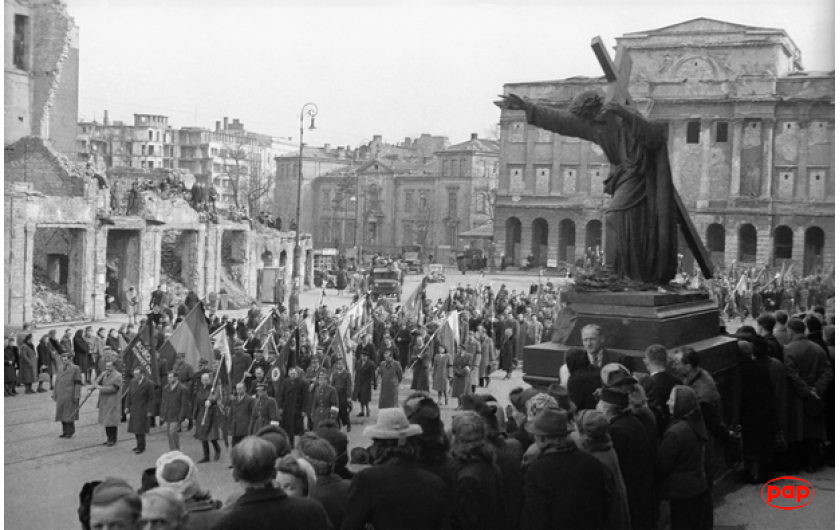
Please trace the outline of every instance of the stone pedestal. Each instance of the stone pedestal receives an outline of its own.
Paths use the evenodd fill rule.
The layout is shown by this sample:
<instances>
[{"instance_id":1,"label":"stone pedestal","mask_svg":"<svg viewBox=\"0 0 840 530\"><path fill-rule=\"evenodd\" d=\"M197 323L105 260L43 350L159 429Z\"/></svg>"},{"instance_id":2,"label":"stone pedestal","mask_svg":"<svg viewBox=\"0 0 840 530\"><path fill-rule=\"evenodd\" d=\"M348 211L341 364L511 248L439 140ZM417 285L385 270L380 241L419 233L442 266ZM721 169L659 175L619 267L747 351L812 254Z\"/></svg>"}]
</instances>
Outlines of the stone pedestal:
<instances>
[{"instance_id":1,"label":"stone pedestal","mask_svg":"<svg viewBox=\"0 0 840 530\"><path fill-rule=\"evenodd\" d=\"M720 334L718 310L716 304L700 292L663 293L651 291L637 292L610 292L564 293L564 299L577 315L572 332L564 343L549 342L526 347L523 358L524 381L536 387L544 387L558 380L560 366L564 364L566 351L572 347L582 347L581 330L586 325L595 324L601 327L605 335L605 347L635 358L633 372L646 372L642 359L646 348L653 343L661 344L669 350L685 346L691 346L701 354L701 367L716 376L737 365L737 349L735 340Z\"/></svg>"}]
</instances>

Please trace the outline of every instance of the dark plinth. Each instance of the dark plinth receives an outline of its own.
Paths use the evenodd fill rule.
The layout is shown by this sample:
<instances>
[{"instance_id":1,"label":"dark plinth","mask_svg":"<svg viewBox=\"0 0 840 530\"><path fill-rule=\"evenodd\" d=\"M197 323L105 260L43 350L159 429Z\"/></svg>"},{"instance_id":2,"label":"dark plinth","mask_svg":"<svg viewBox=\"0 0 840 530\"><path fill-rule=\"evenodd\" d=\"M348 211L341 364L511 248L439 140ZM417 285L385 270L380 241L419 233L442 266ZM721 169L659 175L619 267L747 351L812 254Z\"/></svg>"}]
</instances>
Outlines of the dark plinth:
<instances>
[{"instance_id":1,"label":"dark plinth","mask_svg":"<svg viewBox=\"0 0 840 530\"><path fill-rule=\"evenodd\" d=\"M646 372L641 360L647 347L653 343L663 344L668 350L689 345L700 353L703 367L713 375L737 364L736 340L720 335L718 306L701 292L666 293L638 291L623 292L566 293L563 298L578 315L569 338L562 344L550 342L525 347L523 362L524 380L533 386L542 387L557 381L560 367L565 363L565 352L572 347L582 347L581 330L585 325L596 324L604 330L606 347L635 358L633 371Z\"/></svg>"}]
</instances>

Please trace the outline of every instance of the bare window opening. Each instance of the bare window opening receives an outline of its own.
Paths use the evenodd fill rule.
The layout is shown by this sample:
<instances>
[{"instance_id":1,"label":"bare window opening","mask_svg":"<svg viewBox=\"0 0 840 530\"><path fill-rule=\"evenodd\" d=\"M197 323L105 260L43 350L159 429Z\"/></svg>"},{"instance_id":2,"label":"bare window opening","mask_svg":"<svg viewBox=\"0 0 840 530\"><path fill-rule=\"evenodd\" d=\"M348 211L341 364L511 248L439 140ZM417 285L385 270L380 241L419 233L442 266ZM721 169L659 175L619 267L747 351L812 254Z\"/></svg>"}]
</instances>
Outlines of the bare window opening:
<instances>
[{"instance_id":1,"label":"bare window opening","mask_svg":"<svg viewBox=\"0 0 840 530\"><path fill-rule=\"evenodd\" d=\"M757 128L757 123L753 122L751 125L751 126L753 129Z\"/></svg>"},{"instance_id":2,"label":"bare window opening","mask_svg":"<svg viewBox=\"0 0 840 530\"><path fill-rule=\"evenodd\" d=\"M153 131L149 131L149 139L150 141L154 139L153 133L154 135Z\"/></svg>"},{"instance_id":3,"label":"bare window opening","mask_svg":"<svg viewBox=\"0 0 840 530\"><path fill-rule=\"evenodd\" d=\"M28 21L28 17L23 15L15 15L14 21L13 54L13 64L19 69L26 70L26 50Z\"/></svg>"},{"instance_id":4,"label":"bare window opening","mask_svg":"<svg viewBox=\"0 0 840 530\"><path fill-rule=\"evenodd\" d=\"M792 124L790 123L786 123L785 126L786 129L789 130L792 128Z\"/></svg>"},{"instance_id":5,"label":"bare window opening","mask_svg":"<svg viewBox=\"0 0 840 530\"><path fill-rule=\"evenodd\" d=\"M689 121L687 124L687 129L686 142L690 144L695 144L699 143L700 131L700 121Z\"/></svg>"},{"instance_id":6,"label":"bare window opening","mask_svg":"<svg viewBox=\"0 0 840 530\"><path fill-rule=\"evenodd\" d=\"M725 122L720 122L716 124L716 142L721 143L726 143L728 140L728 124Z\"/></svg>"}]
</instances>

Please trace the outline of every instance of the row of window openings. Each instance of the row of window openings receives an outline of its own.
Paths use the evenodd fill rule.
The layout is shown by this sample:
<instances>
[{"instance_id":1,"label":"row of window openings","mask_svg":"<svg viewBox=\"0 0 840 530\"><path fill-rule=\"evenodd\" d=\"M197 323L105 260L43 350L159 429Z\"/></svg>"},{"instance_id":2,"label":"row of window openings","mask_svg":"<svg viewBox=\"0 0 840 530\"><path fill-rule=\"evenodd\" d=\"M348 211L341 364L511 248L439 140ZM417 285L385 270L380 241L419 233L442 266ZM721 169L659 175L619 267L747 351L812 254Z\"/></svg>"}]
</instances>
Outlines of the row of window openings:
<instances>
[{"instance_id":1,"label":"row of window openings","mask_svg":"<svg viewBox=\"0 0 840 530\"><path fill-rule=\"evenodd\" d=\"M692 120L687 122L686 133L686 143L691 144L696 144L700 143L701 122L698 120ZM729 124L725 122L715 122L715 143L724 143L728 142L728 134ZM553 140L550 132L538 129L538 142L547 142ZM524 141L521 124L516 124L514 130L512 141ZM792 123L785 123L785 129L790 131L793 127ZM751 122L750 127L754 129L758 128L758 122ZM817 122L818 128L824 128L824 122ZM578 140L566 137L574 141Z\"/></svg>"}]
</instances>

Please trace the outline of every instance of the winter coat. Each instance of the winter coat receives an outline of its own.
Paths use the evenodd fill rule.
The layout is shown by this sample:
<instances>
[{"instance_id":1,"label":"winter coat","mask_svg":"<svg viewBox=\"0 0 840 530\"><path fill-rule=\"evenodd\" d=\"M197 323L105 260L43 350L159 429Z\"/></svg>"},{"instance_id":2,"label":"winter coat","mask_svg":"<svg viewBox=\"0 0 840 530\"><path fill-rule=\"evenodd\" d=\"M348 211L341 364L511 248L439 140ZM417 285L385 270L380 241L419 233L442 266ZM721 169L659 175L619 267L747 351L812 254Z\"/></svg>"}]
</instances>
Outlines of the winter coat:
<instances>
[{"instance_id":1,"label":"winter coat","mask_svg":"<svg viewBox=\"0 0 840 530\"><path fill-rule=\"evenodd\" d=\"M126 394L126 407L129 411L128 432L135 434L145 434L149 432L149 417L152 414L155 400L154 391L154 385L148 378L143 377L141 382L133 378L129 384L129 388Z\"/></svg>"},{"instance_id":2,"label":"winter coat","mask_svg":"<svg viewBox=\"0 0 840 530\"><path fill-rule=\"evenodd\" d=\"M441 478L415 464L397 459L393 459L383 464L363 469L354 476L351 483L347 512L341 530L363 530L369 522L376 529L424 530L441 528L445 523L449 502L445 483Z\"/></svg>"},{"instance_id":3,"label":"winter coat","mask_svg":"<svg viewBox=\"0 0 840 530\"><path fill-rule=\"evenodd\" d=\"M827 435L825 427L824 412L816 416L805 415L804 400L810 396L812 389L822 398L834 376L833 371L824 350L804 336L796 336L785 348L785 364L789 386L787 392L788 399L787 414L787 442L797 442L809 439L825 440Z\"/></svg>"},{"instance_id":4,"label":"winter coat","mask_svg":"<svg viewBox=\"0 0 840 530\"><path fill-rule=\"evenodd\" d=\"M773 454L774 436L777 430L777 422L773 400L773 391L769 373L766 368L753 359L740 361L739 366L741 385L739 416L739 422L742 428L743 451L745 457L769 457Z\"/></svg>"},{"instance_id":5,"label":"winter coat","mask_svg":"<svg viewBox=\"0 0 840 530\"><path fill-rule=\"evenodd\" d=\"M628 530L632 527L631 522L626 489L617 456L610 443L608 447L598 447L586 448L586 450L600 461L606 470L608 487L610 494L608 501L609 507L609 529L614 530Z\"/></svg>"},{"instance_id":6,"label":"winter coat","mask_svg":"<svg viewBox=\"0 0 840 530\"><path fill-rule=\"evenodd\" d=\"M453 364L453 369L452 398L458 398L470 392L470 374L472 370L472 356L467 353L463 353L455 357Z\"/></svg>"},{"instance_id":7,"label":"winter coat","mask_svg":"<svg viewBox=\"0 0 840 530\"><path fill-rule=\"evenodd\" d=\"M297 434L302 434L303 430L302 413L308 411L308 402L309 398L308 383L299 377L294 380L290 378L285 379L277 396L277 403L281 411L282 416L281 421L281 426L291 438Z\"/></svg>"},{"instance_id":8,"label":"winter coat","mask_svg":"<svg viewBox=\"0 0 840 530\"><path fill-rule=\"evenodd\" d=\"M118 427L122 415L121 402L122 375L114 369L111 374L104 372L98 377L97 384L100 385L97 407L98 407L98 420L100 424L105 427Z\"/></svg>"},{"instance_id":9,"label":"winter coat","mask_svg":"<svg viewBox=\"0 0 840 530\"><path fill-rule=\"evenodd\" d=\"M218 389L213 390L210 386L201 386L197 391L193 405L192 417L195 422L195 438L201 441L211 441L220 439L221 412L218 405L219 396ZM208 400L211 402L209 408L205 405Z\"/></svg>"},{"instance_id":10,"label":"winter coat","mask_svg":"<svg viewBox=\"0 0 840 530\"><path fill-rule=\"evenodd\" d=\"M433 361L433 378L432 389L438 392L447 392L449 381L449 373L452 362L451 356L445 353L443 354L436 354Z\"/></svg>"},{"instance_id":11,"label":"winter coat","mask_svg":"<svg viewBox=\"0 0 840 530\"><path fill-rule=\"evenodd\" d=\"M353 399L362 404L368 404L372 399L372 389L376 389L376 369L374 363L369 360L363 362L360 358L356 363L354 374L354 386Z\"/></svg>"},{"instance_id":12,"label":"winter coat","mask_svg":"<svg viewBox=\"0 0 840 530\"><path fill-rule=\"evenodd\" d=\"M82 385L82 375L79 367L71 363L66 367L60 368L56 378L53 392L53 396L56 402L56 410L55 421L66 422L76 421L79 417L77 408L80 402L80 397Z\"/></svg>"},{"instance_id":13,"label":"winter coat","mask_svg":"<svg viewBox=\"0 0 840 530\"><path fill-rule=\"evenodd\" d=\"M334 474L330 475L318 475L315 487L310 493L310 497L320 502L327 514L335 530L340 530L348 508L351 481Z\"/></svg>"},{"instance_id":14,"label":"winter coat","mask_svg":"<svg viewBox=\"0 0 840 530\"><path fill-rule=\"evenodd\" d=\"M520 527L524 530L543 530L565 528L580 530L607 528L609 509L607 502L609 495L604 468L598 459L586 452L579 449L572 443L556 448L550 447L543 450L530 466L525 474L524 502Z\"/></svg>"},{"instance_id":15,"label":"winter coat","mask_svg":"<svg viewBox=\"0 0 840 530\"><path fill-rule=\"evenodd\" d=\"M613 446L618 457L627 492L631 518L633 527L646 528L651 526L653 501L654 470L650 463L651 453L649 444L656 442L648 440L648 434L643 424L627 410L610 419L609 432L613 442Z\"/></svg>"},{"instance_id":16,"label":"winter coat","mask_svg":"<svg viewBox=\"0 0 840 530\"><path fill-rule=\"evenodd\" d=\"M189 393L186 387L181 382L177 382L174 389L168 382L162 388L162 393L160 411L160 417L162 422L168 422L179 423L189 418L190 408L191 403Z\"/></svg>"},{"instance_id":17,"label":"winter coat","mask_svg":"<svg viewBox=\"0 0 840 530\"><path fill-rule=\"evenodd\" d=\"M252 433L250 431L251 419L253 414L255 399L253 396L246 394L242 397L236 396L232 396L229 401L229 431L232 437L245 437Z\"/></svg>"},{"instance_id":18,"label":"winter coat","mask_svg":"<svg viewBox=\"0 0 840 530\"><path fill-rule=\"evenodd\" d=\"M456 487L455 504L452 516L452 530L504 530L506 521L506 501L502 473L498 466L494 464L492 460L475 459L468 462L458 463L456 470Z\"/></svg>"},{"instance_id":19,"label":"winter coat","mask_svg":"<svg viewBox=\"0 0 840 530\"><path fill-rule=\"evenodd\" d=\"M706 488L706 478L704 472L704 455L705 441L692 427L686 419L680 419L675 421L669 426L664 435L660 446L658 467L659 483L659 493L661 499L686 499L703 492Z\"/></svg>"},{"instance_id":20,"label":"winter coat","mask_svg":"<svg viewBox=\"0 0 840 530\"><path fill-rule=\"evenodd\" d=\"M424 391L429 392L429 366L430 364L428 348L421 351L416 351L413 355L411 361L413 365L412 374L412 380L410 388L413 390Z\"/></svg>"},{"instance_id":21,"label":"winter coat","mask_svg":"<svg viewBox=\"0 0 840 530\"><path fill-rule=\"evenodd\" d=\"M267 395L255 397L251 418L250 433L255 435L259 430L273 422L280 422L280 417L277 402L271 397Z\"/></svg>"},{"instance_id":22,"label":"winter coat","mask_svg":"<svg viewBox=\"0 0 840 530\"><path fill-rule=\"evenodd\" d=\"M402 368L396 360L390 361L383 361L379 368L379 376L381 379L381 389L379 399L379 409L399 407L399 387L403 377L403 373Z\"/></svg>"},{"instance_id":23,"label":"winter coat","mask_svg":"<svg viewBox=\"0 0 840 530\"><path fill-rule=\"evenodd\" d=\"M20 382L24 384L30 384L36 382L38 379L38 357L34 349L31 344L27 342L23 342L20 347Z\"/></svg>"},{"instance_id":24,"label":"winter coat","mask_svg":"<svg viewBox=\"0 0 840 530\"><path fill-rule=\"evenodd\" d=\"M327 419L333 418L337 412L333 413L332 407L338 408L338 398L336 390L332 387L326 384L322 385L319 384L312 390L310 398L310 408L309 415L314 429L317 428L320 422Z\"/></svg>"}]
</instances>

